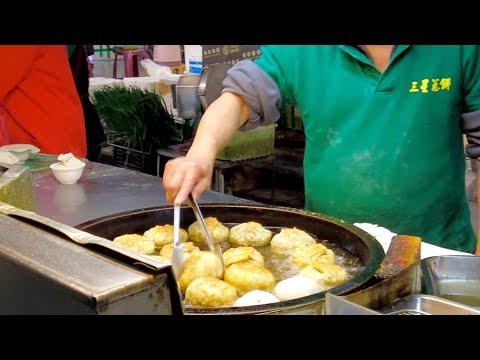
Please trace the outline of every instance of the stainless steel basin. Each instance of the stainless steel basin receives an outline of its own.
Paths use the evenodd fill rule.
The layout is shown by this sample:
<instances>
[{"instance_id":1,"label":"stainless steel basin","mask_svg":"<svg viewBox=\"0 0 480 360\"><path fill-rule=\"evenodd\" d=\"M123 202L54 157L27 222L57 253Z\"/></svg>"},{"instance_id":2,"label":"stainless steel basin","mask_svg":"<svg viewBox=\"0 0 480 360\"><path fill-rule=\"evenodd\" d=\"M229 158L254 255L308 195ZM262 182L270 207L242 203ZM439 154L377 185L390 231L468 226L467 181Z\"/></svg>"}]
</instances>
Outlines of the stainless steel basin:
<instances>
[{"instance_id":1,"label":"stainless steel basin","mask_svg":"<svg viewBox=\"0 0 480 360\"><path fill-rule=\"evenodd\" d=\"M418 295L412 295L399 299L391 305L378 310L379 312L390 315L468 315L480 315L480 311L468 306L432 295L416 294Z\"/></svg>"},{"instance_id":2,"label":"stainless steel basin","mask_svg":"<svg viewBox=\"0 0 480 360\"><path fill-rule=\"evenodd\" d=\"M480 309L480 257L464 255L451 255L447 256L440 256L432 257L422 260L422 271L424 279L424 293L437 296L473 307Z\"/></svg>"}]
</instances>

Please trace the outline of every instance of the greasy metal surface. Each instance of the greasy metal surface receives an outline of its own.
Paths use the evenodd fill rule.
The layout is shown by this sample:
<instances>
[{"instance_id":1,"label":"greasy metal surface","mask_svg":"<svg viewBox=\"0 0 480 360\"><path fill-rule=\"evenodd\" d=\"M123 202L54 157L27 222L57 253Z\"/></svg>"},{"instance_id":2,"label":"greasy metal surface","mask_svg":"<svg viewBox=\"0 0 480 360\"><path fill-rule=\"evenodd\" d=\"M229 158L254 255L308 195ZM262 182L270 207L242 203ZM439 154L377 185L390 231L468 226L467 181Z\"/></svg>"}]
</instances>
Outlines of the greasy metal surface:
<instances>
[{"instance_id":1,"label":"greasy metal surface","mask_svg":"<svg viewBox=\"0 0 480 360\"><path fill-rule=\"evenodd\" d=\"M62 185L54 177L51 171L34 173L35 194L37 201L37 212L42 215L73 226L101 217L124 211L167 205L161 178L127 169L91 162L86 165L83 175L75 185ZM224 202L246 204L254 202L235 197L210 191L206 191L199 200L199 203L213 203Z\"/></svg>"},{"instance_id":2,"label":"greasy metal surface","mask_svg":"<svg viewBox=\"0 0 480 360\"><path fill-rule=\"evenodd\" d=\"M462 255L446 255L444 256L436 256L427 258L422 260L422 270L423 270L425 293L441 297L473 307L480 311L480 257L476 256Z\"/></svg>"},{"instance_id":3,"label":"greasy metal surface","mask_svg":"<svg viewBox=\"0 0 480 360\"><path fill-rule=\"evenodd\" d=\"M480 315L480 311L462 304L431 295L417 294L415 295L410 295L403 298L399 299L392 304L378 310L380 312L387 314L400 314L409 312L416 313L414 312L433 315Z\"/></svg>"},{"instance_id":4,"label":"greasy metal surface","mask_svg":"<svg viewBox=\"0 0 480 360\"><path fill-rule=\"evenodd\" d=\"M89 308L104 307L127 296L153 286L158 283L167 284L167 271L154 275L142 272L134 268L108 258L86 248L47 232L42 231L30 225L4 215L0 215L0 264L17 269L16 273L6 272L4 267L0 272L4 275L8 274L8 280L4 280L1 286L4 290L0 299L0 311L4 313L12 309L18 309L20 313L31 313L29 306L41 313L40 304L48 307L50 302L62 298L62 304L75 302ZM162 306L170 312L170 302L166 301ZM66 309L57 308L58 314ZM43 288L52 290L47 292L41 292ZM31 304L33 298L35 305Z\"/></svg>"},{"instance_id":5,"label":"greasy metal surface","mask_svg":"<svg viewBox=\"0 0 480 360\"><path fill-rule=\"evenodd\" d=\"M166 274L161 275L156 281L152 282L151 286L141 289L129 295L122 298L121 301L110 302L98 308L98 314L103 315L127 315L131 314L140 315L169 315L182 314L171 308L172 302L171 296L172 291L169 289L168 282L166 279Z\"/></svg>"},{"instance_id":6,"label":"greasy metal surface","mask_svg":"<svg viewBox=\"0 0 480 360\"><path fill-rule=\"evenodd\" d=\"M144 266L152 270L160 270L171 265L165 261L153 259L148 256L131 250L109 240L89 233L40 215L34 212L26 211L0 201L0 213L26 220L31 224L38 227L57 231L76 243L83 245L96 245L107 249L126 257L134 263Z\"/></svg>"},{"instance_id":7,"label":"greasy metal surface","mask_svg":"<svg viewBox=\"0 0 480 360\"><path fill-rule=\"evenodd\" d=\"M461 279L466 280L477 280L480 284L480 257L477 256L448 255L444 256L436 256L427 258L422 260L422 266L426 293L439 296L441 292L438 286L440 281L445 280Z\"/></svg>"},{"instance_id":8,"label":"greasy metal surface","mask_svg":"<svg viewBox=\"0 0 480 360\"><path fill-rule=\"evenodd\" d=\"M363 289L354 292L350 294L344 295L345 299L360 305L374 310L389 305L400 298L414 294L420 294L422 287L422 281L420 261L419 261L403 271L389 278L381 280L380 279L372 278L369 283L365 284Z\"/></svg>"},{"instance_id":9,"label":"greasy metal surface","mask_svg":"<svg viewBox=\"0 0 480 360\"><path fill-rule=\"evenodd\" d=\"M360 258L366 267L357 276L345 283L328 291L334 294L345 294L353 291L367 282L374 274L384 257L384 251L380 244L370 235L355 226L346 224L335 219L322 215L294 209L266 206L241 205L237 204L202 204L201 209L204 217L213 216L228 225L250 221L257 221L270 228L298 227L315 235L319 238L325 238L336 242ZM97 219L78 226L80 228L91 233L111 239L119 235L129 233L142 233L147 229L159 224L171 223L173 216L173 207L168 206L121 213ZM325 292L279 303L245 307L229 307L218 309L201 309L197 308L184 310L189 314L239 314L262 313L322 313L324 305ZM186 227L196 220L192 210L188 207L183 207L181 226Z\"/></svg>"},{"instance_id":10,"label":"greasy metal surface","mask_svg":"<svg viewBox=\"0 0 480 360\"><path fill-rule=\"evenodd\" d=\"M380 315L380 313L363 306L359 305L348 300L342 296L335 295L328 293L325 297L325 315Z\"/></svg>"},{"instance_id":11,"label":"greasy metal surface","mask_svg":"<svg viewBox=\"0 0 480 360\"><path fill-rule=\"evenodd\" d=\"M0 173L0 200L25 210L32 211L36 210L36 201L33 189L33 177L30 169L26 167L18 165L14 165L5 172Z\"/></svg>"}]
</instances>

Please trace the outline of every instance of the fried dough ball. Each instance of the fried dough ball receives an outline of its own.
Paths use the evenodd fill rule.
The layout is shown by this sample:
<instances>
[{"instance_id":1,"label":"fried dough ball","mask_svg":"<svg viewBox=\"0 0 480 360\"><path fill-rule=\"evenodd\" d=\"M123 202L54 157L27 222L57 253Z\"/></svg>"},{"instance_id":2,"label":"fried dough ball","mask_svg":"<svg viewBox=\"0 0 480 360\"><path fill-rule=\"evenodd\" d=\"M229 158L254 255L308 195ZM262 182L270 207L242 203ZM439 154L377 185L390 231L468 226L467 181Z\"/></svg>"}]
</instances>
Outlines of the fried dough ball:
<instances>
[{"instance_id":1,"label":"fried dough ball","mask_svg":"<svg viewBox=\"0 0 480 360\"><path fill-rule=\"evenodd\" d=\"M229 242L235 245L252 246L264 246L270 243L272 236L272 232L264 227L259 223L251 221L234 226L230 229L229 238L228 237Z\"/></svg>"},{"instance_id":2,"label":"fried dough ball","mask_svg":"<svg viewBox=\"0 0 480 360\"><path fill-rule=\"evenodd\" d=\"M224 264L226 268L233 264L238 263L246 263L263 267L264 265L264 259L261 253L252 247L237 247L235 248L230 248L223 253Z\"/></svg>"},{"instance_id":3,"label":"fried dough ball","mask_svg":"<svg viewBox=\"0 0 480 360\"><path fill-rule=\"evenodd\" d=\"M274 287L273 293L280 301L284 301L302 297L314 294L319 292L324 291L324 288L318 284L315 280L307 277L298 276L294 276L281 281Z\"/></svg>"},{"instance_id":4,"label":"fried dough ball","mask_svg":"<svg viewBox=\"0 0 480 360\"><path fill-rule=\"evenodd\" d=\"M174 231L174 225L167 224L162 226L158 225L153 227L149 229L144 232L143 236L154 241L156 249L159 250L165 245L173 243ZM188 233L184 229L180 229L179 234L180 232L180 241L184 242L188 242Z\"/></svg>"},{"instance_id":5,"label":"fried dough ball","mask_svg":"<svg viewBox=\"0 0 480 360\"><path fill-rule=\"evenodd\" d=\"M266 304L279 302L279 299L275 297L272 293L264 291L258 290L254 290L245 294L239 298L234 302L233 306L250 306Z\"/></svg>"},{"instance_id":6,"label":"fried dough ball","mask_svg":"<svg viewBox=\"0 0 480 360\"><path fill-rule=\"evenodd\" d=\"M266 268L246 263L241 263L239 264L231 264L225 271L224 280L237 288L238 294L241 296L253 290L259 290L270 291L275 287L276 281L272 273Z\"/></svg>"},{"instance_id":7,"label":"fried dough ball","mask_svg":"<svg viewBox=\"0 0 480 360\"><path fill-rule=\"evenodd\" d=\"M228 240L229 232L229 228L222 224L217 218L213 217L208 217L204 219L207 228L214 242L222 242ZM188 236L191 241L199 243L206 244L206 240L203 235L202 230L200 225L197 220L189 226L188 231Z\"/></svg>"},{"instance_id":8,"label":"fried dough ball","mask_svg":"<svg viewBox=\"0 0 480 360\"><path fill-rule=\"evenodd\" d=\"M282 229L279 234L274 235L271 241L271 245L272 249L279 252L291 250L303 244L315 244L316 242L314 238L304 231L296 228L288 228L286 229Z\"/></svg>"},{"instance_id":9,"label":"fried dough ball","mask_svg":"<svg viewBox=\"0 0 480 360\"><path fill-rule=\"evenodd\" d=\"M183 243L184 256L184 260L190 256L193 252L197 252L201 251L200 249L191 242L187 242ZM164 245L160 251L160 256L165 257L163 258L171 259L173 255L174 245L172 242L171 244Z\"/></svg>"},{"instance_id":10,"label":"fried dough ball","mask_svg":"<svg viewBox=\"0 0 480 360\"><path fill-rule=\"evenodd\" d=\"M155 244L153 240L148 239L141 235L135 234L125 234L114 238L113 242L117 243L132 250L143 254L150 255L154 254L155 250Z\"/></svg>"},{"instance_id":11,"label":"fried dough ball","mask_svg":"<svg viewBox=\"0 0 480 360\"><path fill-rule=\"evenodd\" d=\"M323 245L319 243L313 244L304 244L300 245L294 249L292 254L291 261L294 264L300 267L305 267L314 263L314 261L319 262L331 263L335 263L335 256L334 252Z\"/></svg>"},{"instance_id":12,"label":"fried dough ball","mask_svg":"<svg viewBox=\"0 0 480 360\"><path fill-rule=\"evenodd\" d=\"M193 280L203 277L212 277L221 279L223 275L223 268L220 259L213 253L209 251L199 251L191 253L191 256L186 259L184 263L184 269L179 281L179 285L183 293Z\"/></svg>"},{"instance_id":13,"label":"fried dough ball","mask_svg":"<svg viewBox=\"0 0 480 360\"><path fill-rule=\"evenodd\" d=\"M236 288L229 283L213 277L202 277L192 281L186 289L185 294L185 301L196 307L219 307L232 305L238 297Z\"/></svg>"},{"instance_id":14,"label":"fried dough ball","mask_svg":"<svg viewBox=\"0 0 480 360\"><path fill-rule=\"evenodd\" d=\"M301 271L299 275L301 276L310 278L316 281L318 284L331 287L339 285L347 280L347 274L345 268L336 264L325 263L319 262L314 262L314 264L306 267Z\"/></svg>"}]
</instances>

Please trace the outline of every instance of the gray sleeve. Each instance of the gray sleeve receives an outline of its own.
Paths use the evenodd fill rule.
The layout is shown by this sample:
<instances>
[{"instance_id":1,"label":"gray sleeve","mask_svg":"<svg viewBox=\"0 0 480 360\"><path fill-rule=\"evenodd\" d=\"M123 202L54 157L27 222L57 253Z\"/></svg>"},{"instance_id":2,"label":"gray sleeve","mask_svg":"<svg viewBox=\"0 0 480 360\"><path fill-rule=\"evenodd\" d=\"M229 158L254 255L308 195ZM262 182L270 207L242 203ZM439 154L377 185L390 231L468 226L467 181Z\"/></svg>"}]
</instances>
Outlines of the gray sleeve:
<instances>
[{"instance_id":1,"label":"gray sleeve","mask_svg":"<svg viewBox=\"0 0 480 360\"><path fill-rule=\"evenodd\" d=\"M223 92L230 92L238 95L244 100L250 109L249 120L242 126L241 130L245 130L253 128L260 125L268 125L273 123L280 119L282 102L280 91L276 83L265 73L261 67L251 60L243 60L234 65L227 73L227 75L223 82Z\"/></svg>"},{"instance_id":2,"label":"gray sleeve","mask_svg":"<svg viewBox=\"0 0 480 360\"><path fill-rule=\"evenodd\" d=\"M475 159L480 157L480 110L462 114L462 132L466 135L468 143L465 150L468 157Z\"/></svg>"}]
</instances>

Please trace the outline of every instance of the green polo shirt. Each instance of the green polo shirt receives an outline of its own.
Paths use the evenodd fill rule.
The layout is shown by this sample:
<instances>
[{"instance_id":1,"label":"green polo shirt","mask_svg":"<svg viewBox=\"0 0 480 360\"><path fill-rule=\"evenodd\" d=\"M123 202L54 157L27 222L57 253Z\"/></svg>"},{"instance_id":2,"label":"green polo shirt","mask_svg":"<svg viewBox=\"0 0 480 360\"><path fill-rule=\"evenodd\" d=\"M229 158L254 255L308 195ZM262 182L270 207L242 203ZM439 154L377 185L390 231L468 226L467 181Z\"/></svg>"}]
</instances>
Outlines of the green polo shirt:
<instances>
[{"instance_id":1,"label":"green polo shirt","mask_svg":"<svg viewBox=\"0 0 480 360\"><path fill-rule=\"evenodd\" d=\"M366 55L354 46L292 46L263 46L262 57L255 62L278 84L284 103L295 103L303 116L306 138L304 164L306 209L334 216L348 222L365 222L377 224L397 233L420 236L425 242L462 251L473 252L477 240L471 225L469 208L465 188L465 159L461 126L461 113L480 110L480 53L477 46L446 45L398 45L386 70L382 75Z\"/></svg>"}]
</instances>

